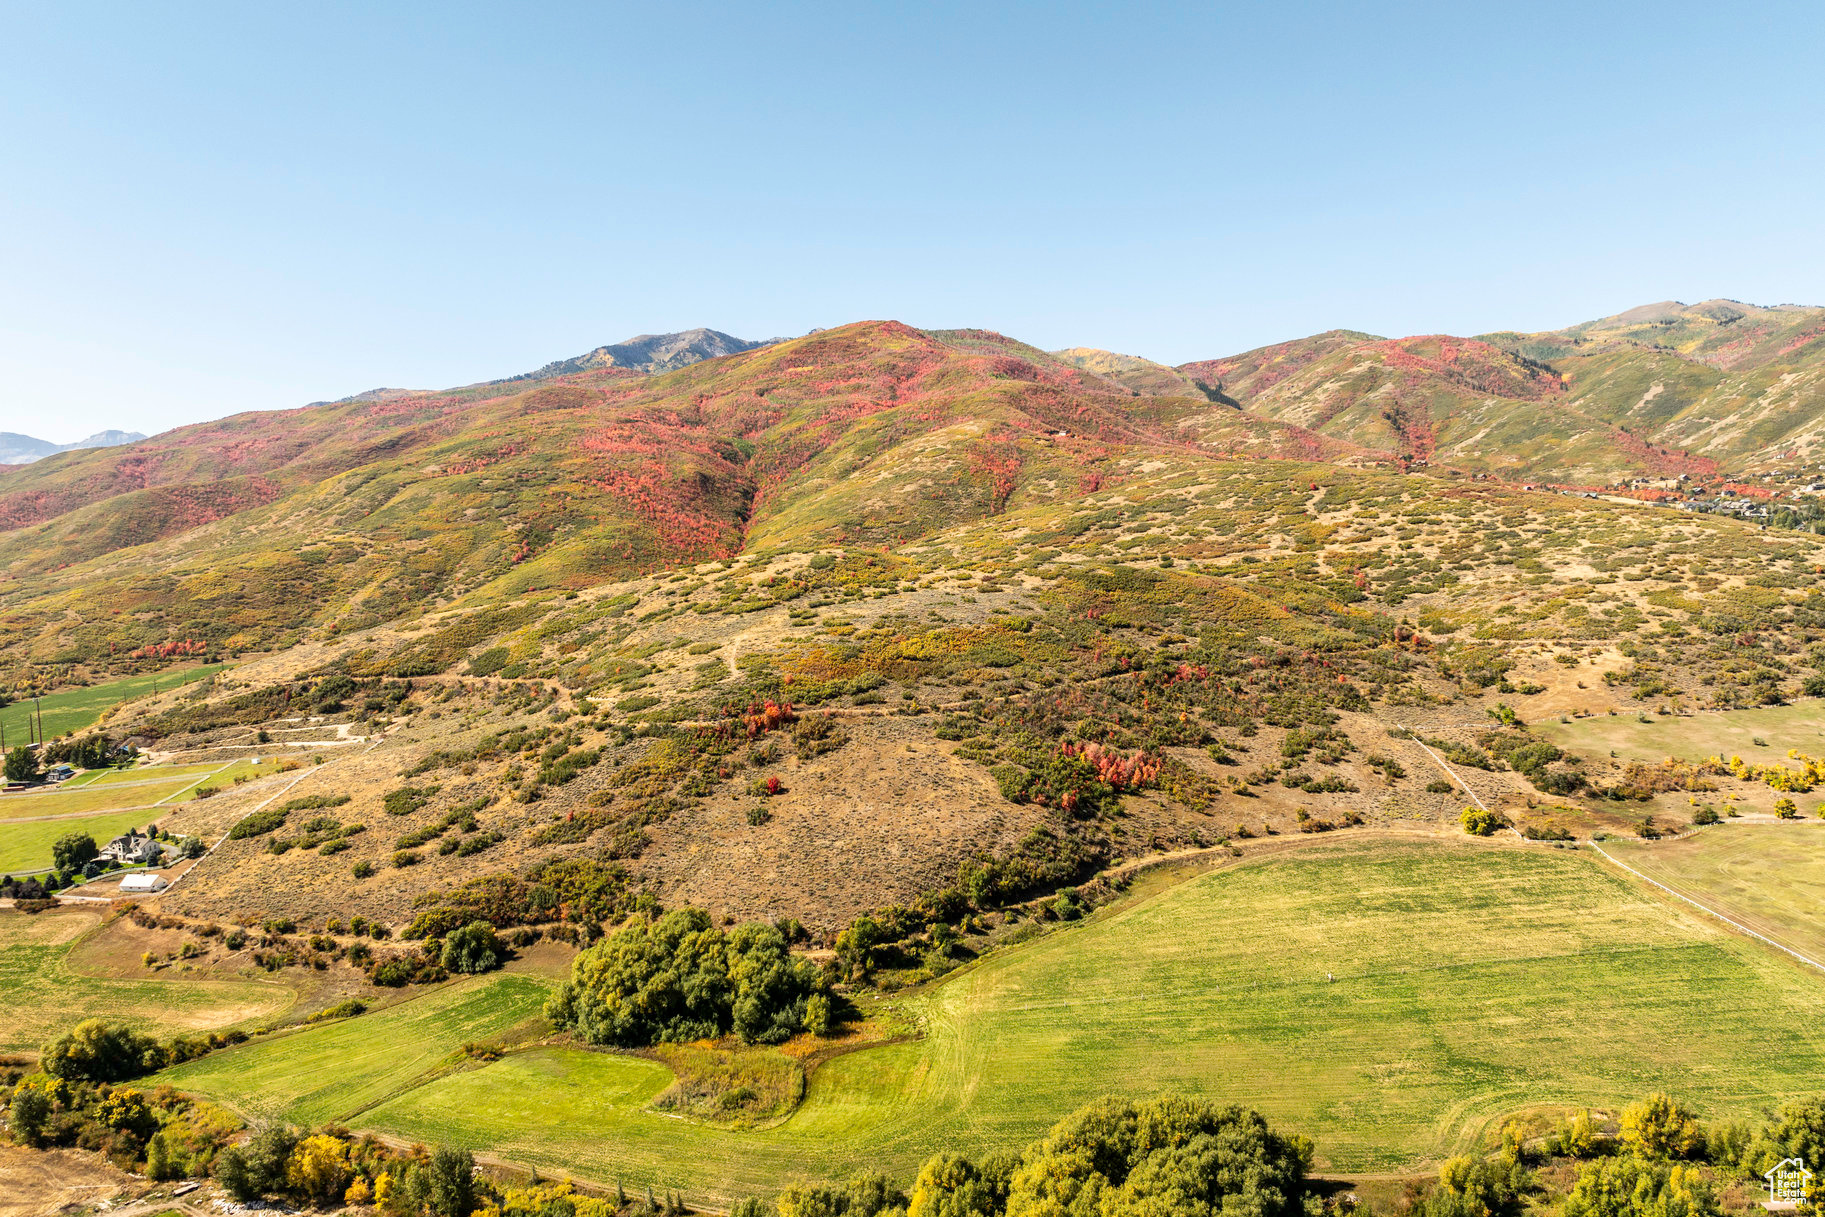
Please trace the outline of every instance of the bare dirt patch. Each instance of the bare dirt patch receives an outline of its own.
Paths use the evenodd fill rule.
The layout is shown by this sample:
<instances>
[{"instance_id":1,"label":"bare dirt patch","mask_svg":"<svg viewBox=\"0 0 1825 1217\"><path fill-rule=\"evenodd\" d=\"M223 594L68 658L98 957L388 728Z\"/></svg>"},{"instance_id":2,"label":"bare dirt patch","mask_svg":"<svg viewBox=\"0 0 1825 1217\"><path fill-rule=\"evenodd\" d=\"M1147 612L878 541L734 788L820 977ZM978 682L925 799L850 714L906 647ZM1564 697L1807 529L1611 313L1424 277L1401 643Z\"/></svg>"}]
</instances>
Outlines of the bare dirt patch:
<instances>
[{"instance_id":1,"label":"bare dirt patch","mask_svg":"<svg viewBox=\"0 0 1825 1217\"><path fill-rule=\"evenodd\" d=\"M54 1217L135 1191L135 1180L96 1155L67 1149L36 1151L13 1146L0 1146L0 1217Z\"/></svg>"},{"instance_id":2,"label":"bare dirt patch","mask_svg":"<svg viewBox=\"0 0 1825 1217\"><path fill-rule=\"evenodd\" d=\"M906 720L885 717L843 720L852 742L806 763L789 756L762 771L747 771L698 806L650 829L652 842L635 864L669 905L690 903L743 920L793 915L821 928L838 927L867 909L907 899L952 880L959 863L976 853L1011 847L1037 819L1037 809L1007 803L984 768L953 756L954 747ZM747 779L760 773L779 775L785 790L770 799L744 794ZM759 825L749 823L749 810L763 807L769 818Z\"/></svg>"}]
</instances>

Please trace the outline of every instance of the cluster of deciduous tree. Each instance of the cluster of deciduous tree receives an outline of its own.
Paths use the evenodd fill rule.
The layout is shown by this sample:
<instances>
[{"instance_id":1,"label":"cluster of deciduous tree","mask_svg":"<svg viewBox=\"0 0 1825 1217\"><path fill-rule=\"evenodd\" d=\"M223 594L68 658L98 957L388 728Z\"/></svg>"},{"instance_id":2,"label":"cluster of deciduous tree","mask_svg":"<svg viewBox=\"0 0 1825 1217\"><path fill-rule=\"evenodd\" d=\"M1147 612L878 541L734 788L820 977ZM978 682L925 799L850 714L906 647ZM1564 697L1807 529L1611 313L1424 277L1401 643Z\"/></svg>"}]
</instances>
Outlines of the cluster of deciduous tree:
<instances>
[{"instance_id":1,"label":"cluster of deciduous tree","mask_svg":"<svg viewBox=\"0 0 1825 1217\"><path fill-rule=\"evenodd\" d=\"M1306 1184L1314 1147L1303 1136L1278 1134L1254 1111L1183 1096L1143 1102L1103 1098L1075 1112L1022 1152L973 1161L949 1152L930 1157L908 1189L872 1172L840 1184L800 1185L787 1188L772 1205L779 1217L1202 1217L1286 1217L1334 1210ZM1519 1120L1503 1128L1501 1151L1488 1157L1460 1156L1446 1160L1432 1186L1414 1185L1397 1210L1412 1217L1518 1217L1525 1212L1556 1212L1562 1217L1719 1217L1719 1184L1731 1179L1753 1180L1786 1157L1815 1163L1825 1151L1825 1098L1792 1101L1756 1132L1741 1123L1701 1124L1691 1111L1662 1093L1630 1106L1608 1129L1586 1111L1543 1136L1530 1137ZM1529 1167L1551 1159L1572 1161L1570 1184L1549 1185ZM753 1198L736 1205L733 1217L763 1217L768 1207Z\"/></svg>"},{"instance_id":2,"label":"cluster of deciduous tree","mask_svg":"<svg viewBox=\"0 0 1825 1217\"><path fill-rule=\"evenodd\" d=\"M1517 1120L1503 1129L1501 1154L1492 1159L1452 1158L1442 1166L1438 1182L1417 1208L1420 1217L1514 1217L1528 1209L1556 1209L1564 1217L1715 1217L1720 1211L1720 1186L1736 1179L1760 1183L1760 1175L1787 1157L1816 1162L1825 1150L1825 1098L1792 1101L1757 1130L1738 1120L1704 1125L1693 1112L1665 1093L1655 1093L1628 1107L1608 1131L1586 1110L1532 1143ZM1527 1167L1556 1159L1570 1159L1577 1165L1569 1189L1557 1194Z\"/></svg>"},{"instance_id":3,"label":"cluster of deciduous tree","mask_svg":"<svg viewBox=\"0 0 1825 1217\"><path fill-rule=\"evenodd\" d=\"M328 1126L310 1135L289 1126L278 1125L262 1130L243 1143L226 1148L214 1162L214 1177L231 1196L246 1203L276 1196L315 1206L371 1205L388 1217L464 1217L477 1211L492 1211L485 1184L476 1178L472 1154L452 1148L395 1150L369 1136L354 1138L344 1128Z\"/></svg>"},{"instance_id":4,"label":"cluster of deciduous tree","mask_svg":"<svg viewBox=\"0 0 1825 1217\"><path fill-rule=\"evenodd\" d=\"M911 1188L903 1191L879 1175L862 1175L845 1184L790 1187L775 1200L779 1217L1055 1217L1082 1214L1104 1217L1219 1217L1297 1217L1304 1212L1313 1147L1305 1138L1275 1133L1258 1112L1193 1098L1165 1097L1146 1102L1110 1098L1099 1100L1066 1117L1023 1152L976 1161L943 1152L925 1162ZM765 1210L752 1199L735 1208L736 1217L756 1217Z\"/></svg>"},{"instance_id":5,"label":"cluster of deciduous tree","mask_svg":"<svg viewBox=\"0 0 1825 1217\"><path fill-rule=\"evenodd\" d=\"M586 938L600 937L600 923L631 913L658 911L652 896L632 893L627 872L618 865L600 863L589 858L555 859L535 866L524 878L506 873L479 876L450 891L432 891L419 899L422 909L401 936L410 940L442 935L479 919L501 929L566 920L584 931Z\"/></svg>"},{"instance_id":6,"label":"cluster of deciduous tree","mask_svg":"<svg viewBox=\"0 0 1825 1217\"><path fill-rule=\"evenodd\" d=\"M158 1179L178 1178L206 1172L221 1149L239 1132L240 1122L225 1109L181 1095L164 1085L149 1094L128 1085L62 1077L41 1071L25 1075L5 1092L8 1128L15 1143L34 1148L71 1147L99 1152L119 1167Z\"/></svg>"},{"instance_id":7,"label":"cluster of deciduous tree","mask_svg":"<svg viewBox=\"0 0 1825 1217\"><path fill-rule=\"evenodd\" d=\"M580 954L573 962L572 975L547 1004L547 1015L556 1026L569 1029L591 1043L633 1046L659 1042L681 1042L733 1033L749 1043L777 1043L802 1030L827 1033L833 1021L832 999L811 962L791 955L786 937L775 927L751 922L724 933L702 909L684 908L651 921L636 920Z\"/></svg>"},{"instance_id":8,"label":"cluster of deciduous tree","mask_svg":"<svg viewBox=\"0 0 1825 1217\"><path fill-rule=\"evenodd\" d=\"M81 769L101 768L124 762L137 755L136 749L119 744L106 734L98 732L78 737L65 737L50 741L42 750L44 762L50 765L66 763Z\"/></svg>"}]
</instances>

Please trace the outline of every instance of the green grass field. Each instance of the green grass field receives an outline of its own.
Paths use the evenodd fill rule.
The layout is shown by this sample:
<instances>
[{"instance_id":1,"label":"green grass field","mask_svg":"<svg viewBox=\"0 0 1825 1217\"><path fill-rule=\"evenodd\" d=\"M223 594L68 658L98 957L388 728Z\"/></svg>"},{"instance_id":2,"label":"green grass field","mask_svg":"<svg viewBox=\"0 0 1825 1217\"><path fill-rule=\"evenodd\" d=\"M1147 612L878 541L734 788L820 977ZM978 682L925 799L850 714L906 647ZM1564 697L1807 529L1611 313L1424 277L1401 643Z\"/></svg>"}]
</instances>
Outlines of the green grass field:
<instances>
[{"instance_id":1,"label":"green grass field","mask_svg":"<svg viewBox=\"0 0 1825 1217\"><path fill-rule=\"evenodd\" d=\"M144 828L148 822L156 822L157 811L140 810L107 812L58 820L0 823L0 874L18 875L49 870L52 866L51 845L60 837L73 832L87 833L100 845L131 828Z\"/></svg>"},{"instance_id":2,"label":"green grass field","mask_svg":"<svg viewBox=\"0 0 1825 1217\"><path fill-rule=\"evenodd\" d=\"M272 1016L286 1009L293 1000L290 990L276 983L175 979L122 980L82 976L69 964L72 945L99 917L88 910L67 910L31 916L0 910L0 1051L35 1051L83 1018L100 1017L123 1021L159 1035L202 1029L219 1029Z\"/></svg>"},{"instance_id":3,"label":"green grass field","mask_svg":"<svg viewBox=\"0 0 1825 1217\"><path fill-rule=\"evenodd\" d=\"M142 777L136 781L86 785L79 787L0 795L0 824L4 821L154 805L164 799L171 798L198 781L197 775L159 779L157 770L141 770ZM0 827L0 836L9 830Z\"/></svg>"},{"instance_id":4,"label":"green grass field","mask_svg":"<svg viewBox=\"0 0 1825 1217\"><path fill-rule=\"evenodd\" d=\"M937 1148L977 1152L1023 1145L1069 1109L1101 1093L1195 1092L1256 1105L1280 1123L1313 1136L1330 1169L1360 1171L1415 1166L1471 1144L1505 1113L1534 1104L1619 1105L1653 1088L1671 1088L1706 1113L1723 1116L1825 1085L1825 987L1795 964L1663 898L1587 853L1358 838L1216 872L997 956L904 1003L924 1038L838 1057L813 1073L803 1108L780 1127L747 1133L704 1128L644 1110L670 1078L646 1060L549 1047L405 1087L354 1123L425 1141L462 1143L554 1171L680 1189L699 1199L770 1193L793 1177L839 1176L869 1166L909 1176ZM309 1032L215 1057L173 1080L257 1109L308 1118L351 1114L387 1084L346 1063L356 1048L394 1038L364 1018L335 1034ZM446 1045L472 1035L430 1023L397 1078L420 1071Z\"/></svg>"},{"instance_id":5,"label":"green grass field","mask_svg":"<svg viewBox=\"0 0 1825 1217\"><path fill-rule=\"evenodd\" d=\"M367 1015L309 1028L211 1055L164 1072L158 1079L221 1099L252 1118L283 1117L310 1124L351 1117L451 1066L453 1053L465 1042L491 1039L538 1015L549 990L544 982L524 975L461 980Z\"/></svg>"},{"instance_id":6,"label":"green grass field","mask_svg":"<svg viewBox=\"0 0 1825 1217\"><path fill-rule=\"evenodd\" d=\"M229 666L225 664L213 664L131 677L86 687L56 692L39 698L36 707L30 698L0 709L0 720L8 745L26 742L30 729L29 721L35 712L41 712L44 737L50 739L91 726L109 708L122 702L204 678Z\"/></svg>"},{"instance_id":7,"label":"green grass field","mask_svg":"<svg viewBox=\"0 0 1825 1217\"><path fill-rule=\"evenodd\" d=\"M1670 756L1696 760L1711 755L1740 755L1749 762L1768 763L1783 759L1790 748L1815 756L1825 754L1825 701L1807 697L1789 705L1748 710L1699 712L1688 717L1647 715L1650 721L1642 724L1635 715L1598 716L1566 723L1551 721L1534 724L1533 729L1562 747L1603 756L1613 750L1619 759L1656 763ZM1763 745L1753 743L1758 737L1765 741Z\"/></svg>"},{"instance_id":8,"label":"green grass field","mask_svg":"<svg viewBox=\"0 0 1825 1217\"><path fill-rule=\"evenodd\" d=\"M1825 962L1825 826L1809 820L1796 823L1737 823L1728 821L1681 840L1655 842L1619 840L1603 843L1604 850L1633 868L1742 924L1820 962Z\"/></svg>"}]
</instances>

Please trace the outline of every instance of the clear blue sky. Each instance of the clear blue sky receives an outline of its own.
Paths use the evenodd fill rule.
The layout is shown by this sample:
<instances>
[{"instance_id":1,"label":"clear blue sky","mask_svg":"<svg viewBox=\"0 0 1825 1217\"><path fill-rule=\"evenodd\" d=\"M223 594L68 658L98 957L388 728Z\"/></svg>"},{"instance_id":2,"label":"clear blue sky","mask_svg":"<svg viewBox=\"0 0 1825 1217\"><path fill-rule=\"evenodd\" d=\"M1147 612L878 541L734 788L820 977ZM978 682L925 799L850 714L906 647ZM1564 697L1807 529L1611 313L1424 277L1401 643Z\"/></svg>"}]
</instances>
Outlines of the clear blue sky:
<instances>
[{"instance_id":1,"label":"clear blue sky","mask_svg":"<svg viewBox=\"0 0 1825 1217\"><path fill-rule=\"evenodd\" d=\"M92 4L0 3L0 428L67 442L104 426L145 430L393 385L439 387L512 373L638 333L704 325L756 338L868 318L993 328L1046 347L1091 344L1178 363L1340 326L1393 334L1551 328L1663 298L1825 302L1825 7L1818 4L1248 5L570 5Z\"/></svg>"}]
</instances>

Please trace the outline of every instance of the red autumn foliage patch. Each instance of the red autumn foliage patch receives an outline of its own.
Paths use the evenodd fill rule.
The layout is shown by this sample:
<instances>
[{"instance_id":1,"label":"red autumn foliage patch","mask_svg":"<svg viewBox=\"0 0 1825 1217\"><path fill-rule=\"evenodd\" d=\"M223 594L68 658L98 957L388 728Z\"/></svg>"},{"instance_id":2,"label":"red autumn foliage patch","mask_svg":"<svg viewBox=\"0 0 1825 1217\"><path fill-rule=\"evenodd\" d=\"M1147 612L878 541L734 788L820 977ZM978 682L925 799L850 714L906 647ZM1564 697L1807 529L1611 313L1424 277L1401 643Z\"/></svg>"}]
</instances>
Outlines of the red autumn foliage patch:
<instances>
[{"instance_id":1,"label":"red autumn foliage patch","mask_svg":"<svg viewBox=\"0 0 1825 1217\"><path fill-rule=\"evenodd\" d=\"M1060 755L1081 757L1095 766L1099 779L1118 790L1136 791L1156 783L1163 761L1138 750L1131 756L1124 756L1095 742L1075 745L1068 741L1060 745Z\"/></svg>"}]
</instances>

